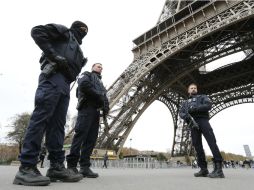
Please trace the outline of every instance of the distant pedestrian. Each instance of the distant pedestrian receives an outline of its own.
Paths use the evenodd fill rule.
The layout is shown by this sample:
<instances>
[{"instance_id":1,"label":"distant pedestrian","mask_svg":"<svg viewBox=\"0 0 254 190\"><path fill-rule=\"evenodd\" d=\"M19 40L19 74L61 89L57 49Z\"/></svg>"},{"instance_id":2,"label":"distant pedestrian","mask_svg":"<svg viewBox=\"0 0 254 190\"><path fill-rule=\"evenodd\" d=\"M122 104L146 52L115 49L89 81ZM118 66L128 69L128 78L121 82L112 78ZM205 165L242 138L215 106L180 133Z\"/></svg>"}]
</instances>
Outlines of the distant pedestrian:
<instances>
[{"instance_id":1,"label":"distant pedestrian","mask_svg":"<svg viewBox=\"0 0 254 190\"><path fill-rule=\"evenodd\" d=\"M235 168L235 164L234 160L231 160L231 167L234 168Z\"/></svg>"},{"instance_id":2,"label":"distant pedestrian","mask_svg":"<svg viewBox=\"0 0 254 190\"><path fill-rule=\"evenodd\" d=\"M104 167L107 168L108 154L107 150L105 154L104 153L103 162L104 160L103 169Z\"/></svg>"},{"instance_id":3,"label":"distant pedestrian","mask_svg":"<svg viewBox=\"0 0 254 190\"><path fill-rule=\"evenodd\" d=\"M247 158L246 160L244 160L243 164L246 169L252 168L251 167L250 162Z\"/></svg>"},{"instance_id":4,"label":"distant pedestrian","mask_svg":"<svg viewBox=\"0 0 254 190\"><path fill-rule=\"evenodd\" d=\"M39 160L40 166L41 168L45 167L43 166L44 160L46 156L47 152L46 154L46 148L47 147L43 146L39 155Z\"/></svg>"},{"instance_id":5,"label":"distant pedestrian","mask_svg":"<svg viewBox=\"0 0 254 190\"><path fill-rule=\"evenodd\" d=\"M192 168L197 168L197 163L196 159L192 161Z\"/></svg>"}]
</instances>

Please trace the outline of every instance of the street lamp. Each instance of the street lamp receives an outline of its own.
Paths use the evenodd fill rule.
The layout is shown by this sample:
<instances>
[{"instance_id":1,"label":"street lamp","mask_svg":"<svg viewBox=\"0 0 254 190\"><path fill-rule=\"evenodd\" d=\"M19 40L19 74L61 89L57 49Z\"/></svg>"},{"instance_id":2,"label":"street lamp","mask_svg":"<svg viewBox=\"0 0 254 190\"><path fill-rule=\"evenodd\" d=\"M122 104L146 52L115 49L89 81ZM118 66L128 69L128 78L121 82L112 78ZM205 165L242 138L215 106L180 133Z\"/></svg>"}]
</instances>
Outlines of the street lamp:
<instances>
[{"instance_id":1,"label":"street lamp","mask_svg":"<svg viewBox=\"0 0 254 190\"><path fill-rule=\"evenodd\" d=\"M130 155L132 155L131 146L131 144L132 138L128 139L130 140Z\"/></svg>"}]
</instances>

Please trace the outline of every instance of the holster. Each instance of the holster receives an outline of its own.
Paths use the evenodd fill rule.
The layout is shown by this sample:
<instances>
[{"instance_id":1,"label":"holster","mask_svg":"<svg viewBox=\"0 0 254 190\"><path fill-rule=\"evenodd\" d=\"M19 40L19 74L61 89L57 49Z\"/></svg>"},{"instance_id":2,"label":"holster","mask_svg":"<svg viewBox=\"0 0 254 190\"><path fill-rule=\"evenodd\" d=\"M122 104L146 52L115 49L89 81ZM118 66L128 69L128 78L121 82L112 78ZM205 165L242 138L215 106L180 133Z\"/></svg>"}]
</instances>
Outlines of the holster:
<instances>
[{"instance_id":1,"label":"holster","mask_svg":"<svg viewBox=\"0 0 254 190\"><path fill-rule=\"evenodd\" d=\"M45 77L47 78L51 76L52 74L56 72L57 67L57 63L55 62L50 61L50 60L45 57L44 57L43 61L42 59L40 60L41 68L41 73L44 74Z\"/></svg>"}]
</instances>

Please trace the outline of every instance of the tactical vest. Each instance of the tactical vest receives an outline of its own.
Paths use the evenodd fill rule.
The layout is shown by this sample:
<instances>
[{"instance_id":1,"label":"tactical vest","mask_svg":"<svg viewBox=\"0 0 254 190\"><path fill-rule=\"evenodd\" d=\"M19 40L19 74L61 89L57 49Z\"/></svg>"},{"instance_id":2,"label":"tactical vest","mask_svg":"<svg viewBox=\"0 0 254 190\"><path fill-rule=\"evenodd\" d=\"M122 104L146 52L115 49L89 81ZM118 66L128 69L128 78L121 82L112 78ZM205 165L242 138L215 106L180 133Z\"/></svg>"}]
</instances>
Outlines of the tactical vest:
<instances>
[{"instance_id":1,"label":"tactical vest","mask_svg":"<svg viewBox=\"0 0 254 190\"><path fill-rule=\"evenodd\" d=\"M193 113L191 113L191 116L195 117L193 118L202 117L209 118L209 113L208 111L210 110L200 110L200 107L202 107L206 105L207 107L208 105L209 107L208 102L202 102L205 100L203 99L207 97L206 95L198 94L200 95L195 95L189 98L187 101L188 108L192 106L197 108L197 111Z\"/></svg>"},{"instance_id":2,"label":"tactical vest","mask_svg":"<svg viewBox=\"0 0 254 190\"><path fill-rule=\"evenodd\" d=\"M67 74L67 71L61 71L68 79L71 82L75 81L82 68L84 65L83 60L84 58L83 53L77 41L74 36L74 34L70 31L68 31L69 35L70 36L66 39L68 40L60 40L53 43L52 42L52 46L56 52L60 55L64 57L68 60L69 71ZM56 26L59 31L63 31L62 25L56 25Z\"/></svg>"},{"instance_id":3,"label":"tactical vest","mask_svg":"<svg viewBox=\"0 0 254 190\"><path fill-rule=\"evenodd\" d=\"M93 96L89 95L84 92L81 91L79 87L82 82L84 81L83 79L84 75L88 76L89 81L90 84L92 84L93 91L97 91L97 93L102 95L105 94L106 96L107 91L104 86L102 82L95 73L90 72L86 71L80 76L82 76L78 81L78 86L76 90L76 96L78 99L78 104L77 108L81 108L83 104L90 105L94 106L98 108L99 108L102 106L98 104L98 100ZM87 82L89 82L88 81L84 80Z\"/></svg>"}]
</instances>

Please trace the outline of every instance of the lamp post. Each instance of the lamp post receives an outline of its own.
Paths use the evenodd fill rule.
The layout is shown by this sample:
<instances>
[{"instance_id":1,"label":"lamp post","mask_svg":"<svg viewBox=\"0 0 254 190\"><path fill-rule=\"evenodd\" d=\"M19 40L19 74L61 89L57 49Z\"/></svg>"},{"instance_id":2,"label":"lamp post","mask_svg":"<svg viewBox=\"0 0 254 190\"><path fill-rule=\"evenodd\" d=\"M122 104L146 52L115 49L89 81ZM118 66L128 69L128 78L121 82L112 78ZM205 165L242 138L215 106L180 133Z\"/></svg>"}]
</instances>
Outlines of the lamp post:
<instances>
[{"instance_id":1,"label":"lamp post","mask_svg":"<svg viewBox=\"0 0 254 190\"><path fill-rule=\"evenodd\" d=\"M128 139L130 140L130 155L132 155L131 144L132 138Z\"/></svg>"}]
</instances>

